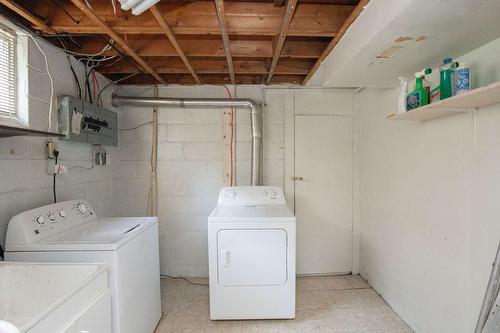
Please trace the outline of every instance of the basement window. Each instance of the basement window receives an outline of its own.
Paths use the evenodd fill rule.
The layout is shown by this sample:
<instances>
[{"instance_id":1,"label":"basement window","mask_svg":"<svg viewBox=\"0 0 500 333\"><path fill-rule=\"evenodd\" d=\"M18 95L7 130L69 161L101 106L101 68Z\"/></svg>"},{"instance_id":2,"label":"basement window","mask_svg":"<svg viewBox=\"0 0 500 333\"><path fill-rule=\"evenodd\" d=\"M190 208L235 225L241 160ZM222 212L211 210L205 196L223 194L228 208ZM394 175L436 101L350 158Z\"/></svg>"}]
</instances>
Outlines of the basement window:
<instances>
[{"instance_id":1,"label":"basement window","mask_svg":"<svg viewBox=\"0 0 500 333\"><path fill-rule=\"evenodd\" d=\"M27 83L27 37L21 35L21 32L12 27L7 22L0 22L0 123L7 125L28 125Z\"/></svg>"}]
</instances>

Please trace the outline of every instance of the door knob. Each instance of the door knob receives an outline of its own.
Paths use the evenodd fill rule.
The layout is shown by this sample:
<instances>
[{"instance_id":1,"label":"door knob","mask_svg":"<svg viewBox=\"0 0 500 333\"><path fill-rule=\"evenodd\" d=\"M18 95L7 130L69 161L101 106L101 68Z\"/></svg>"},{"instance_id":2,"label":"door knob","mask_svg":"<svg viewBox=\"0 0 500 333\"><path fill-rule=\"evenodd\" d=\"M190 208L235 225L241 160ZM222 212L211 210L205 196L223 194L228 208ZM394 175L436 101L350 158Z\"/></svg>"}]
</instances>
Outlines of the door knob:
<instances>
[{"instance_id":1,"label":"door knob","mask_svg":"<svg viewBox=\"0 0 500 333\"><path fill-rule=\"evenodd\" d=\"M292 179L290 180L297 181L302 181L304 180L303 177L295 176L290 178Z\"/></svg>"}]
</instances>

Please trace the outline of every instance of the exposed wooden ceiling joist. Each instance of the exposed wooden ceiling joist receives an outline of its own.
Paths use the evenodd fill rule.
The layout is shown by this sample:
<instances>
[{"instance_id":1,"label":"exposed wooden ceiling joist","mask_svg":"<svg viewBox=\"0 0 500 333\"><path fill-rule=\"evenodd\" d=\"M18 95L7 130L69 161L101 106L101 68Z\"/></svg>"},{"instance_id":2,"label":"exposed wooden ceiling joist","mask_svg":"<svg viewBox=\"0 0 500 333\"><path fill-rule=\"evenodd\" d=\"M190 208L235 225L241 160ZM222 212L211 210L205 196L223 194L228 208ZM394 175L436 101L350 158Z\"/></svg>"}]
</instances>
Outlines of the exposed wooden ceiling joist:
<instances>
[{"instance_id":1,"label":"exposed wooden ceiling joist","mask_svg":"<svg viewBox=\"0 0 500 333\"><path fill-rule=\"evenodd\" d=\"M169 84L195 85L196 83L190 74L176 74L174 75L171 74L163 76L166 83ZM211 75L199 74L201 80L207 84L230 84L230 79L226 74ZM274 84L281 84L285 83L300 84L305 75L275 75L272 82ZM265 75L236 75L236 84L261 84L265 78ZM155 80L148 76L139 75L119 82L122 84L155 84ZM107 76L113 80L124 78L127 75L121 74L111 74Z\"/></svg>"},{"instance_id":2,"label":"exposed wooden ceiling joist","mask_svg":"<svg viewBox=\"0 0 500 333\"><path fill-rule=\"evenodd\" d=\"M272 78L277 64L280 58L281 54L289 28L291 22L297 5L297 0L288 0L283 17L283 20L281 25L280 32L276 39L272 62L270 68L269 73L266 80L266 84L270 84Z\"/></svg>"},{"instance_id":3,"label":"exposed wooden ceiling joist","mask_svg":"<svg viewBox=\"0 0 500 333\"><path fill-rule=\"evenodd\" d=\"M273 3L247 2L228 2L224 5L229 35L260 35L275 36L279 30L282 22L283 8L274 7ZM162 1L157 6L175 35L192 34L198 34L202 35L211 34L220 35L219 25L217 16L210 1L194 1L187 3L179 3L175 1ZM297 9L288 32L288 36L318 36L333 37L337 32L354 7L349 5L311 4L301 4ZM103 33L101 29L92 21L70 6L66 6L67 14L49 1L25 1L26 9L43 17L50 17L50 25L58 31L72 33ZM164 34L163 28L159 27L151 13L147 12L135 17L125 10L119 17L115 16L109 1L92 1L95 14L119 34ZM69 16L70 15L80 23L76 24Z\"/></svg>"},{"instance_id":4,"label":"exposed wooden ceiling joist","mask_svg":"<svg viewBox=\"0 0 500 333\"><path fill-rule=\"evenodd\" d=\"M224 6L224 0L215 0L215 4L219 25L221 35L225 54L227 62L228 70L232 85L235 84L235 79L234 68L232 58L229 38L226 20L226 16Z\"/></svg>"},{"instance_id":5,"label":"exposed wooden ceiling joist","mask_svg":"<svg viewBox=\"0 0 500 333\"><path fill-rule=\"evenodd\" d=\"M185 67L183 62L179 58L173 57L169 58L160 57L148 59L148 62L155 71L160 74L189 74ZM228 74L227 63L225 58L213 58L209 59L205 58L192 58L191 63L198 74L217 74L221 73ZM294 75L307 75L315 60L289 59L281 59L275 70L275 74ZM267 75L269 66L267 59L251 59L245 60L233 59L234 69L235 74L254 74ZM115 73L133 73L137 71L133 65L125 59L124 59L111 66L104 66L96 69L102 74Z\"/></svg>"},{"instance_id":6,"label":"exposed wooden ceiling joist","mask_svg":"<svg viewBox=\"0 0 500 333\"><path fill-rule=\"evenodd\" d=\"M91 9L84 0L13 0L0 0L0 7L11 11L17 20L32 25L57 46L61 43L70 50L83 54L98 54L109 42L109 38L115 40L112 48L105 51L103 55L121 57L103 62L99 71L110 78L121 78L137 72L142 67L145 73L130 78L120 83L153 83L158 82L186 84L208 83L256 83L260 84L289 83L298 84L307 82L358 15L366 0L351 13L360 0L283 0L177 0L161 1L153 8L138 16L131 15L131 11L113 10L110 0L90 0ZM51 36L53 32L57 33L57 39Z\"/></svg>"},{"instance_id":7,"label":"exposed wooden ceiling joist","mask_svg":"<svg viewBox=\"0 0 500 333\"><path fill-rule=\"evenodd\" d=\"M328 45L323 52L321 56L317 61L309 73L302 82L303 85L307 83L308 81L317 70L321 64L334 48L338 43L348 29L351 25L361 13L369 2L371 0L360 0L360 1L344 23L336 36L332 40Z\"/></svg>"},{"instance_id":8,"label":"exposed wooden ceiling joist","mask_svg":"<svg viewBox=\"0 0 500 333\"><path fill-rule=\"evenodd\" d=\"M10 0L0 0L0 3L7 7L28 21L32 24L34 28L48 34L55 34L57 31L47 25L47 24L37 17L33 15L22 7Z\"/></svg>"},{"instance_id":9,"label":"exposed wooden ceiling joist","mask_svg":"<svg viewBox=\"0 0 500 333\"><path fill-rule=\"evenodd\" d=\"M186 67L193 77L198 84L201 84L201 82L192 66L189 61L187 57L182 49L179 45L173 33L168 25L165 21L161 13L156 6L152 6L150 10L158 24L163 28L166 35L175 50L182 60Z\"/></svg>"},{"instance_id":10,"label":"exposed wooden ceiling joist","mask_svg":"<svg viewBox=\"0 0 500 333\"><path fill-rule=\"evenodd\" d=\"M136 51L138 55L144 58L151 57L176 57L177 53L170 43L166 43L162 36L150 35L146 36L128 36L128 45ZM224 48L221 39L204 39L200 37L202 39L178 39L178 43L185 53L187 57L225 57ZM329 42L319 41L304 41L286 40L281 54L281 58L303 59L318 59ZM232 57L259 58L273 58L272 40L257 40L253 41L241 40L231 40L230 47ZM90 40L76 39L83 46L80 48L72 48L71 50L77 52L92 54L101 51L104 45L100 39L90 38ZM119 55L114 49L103 53L108 56L115 55Z\"/></svg>"},{"instance_id":11,"label":"exposed wooden ceiling joist","mask_svg":"<svg viewBox=\"0 0 500 333\"><path fill-rule=\"evenodd\" d=\"M130 55L142 68L150 74L161 83L165 83L162 77L157 74L133 49L129 47L127 43L123 40L121 36L112 29L105 23L90 9L80 0L70 0L76 6L88 17L96 24L117 43L120 47L124 49L126 53Z\"/></svg>"}]
</instances>

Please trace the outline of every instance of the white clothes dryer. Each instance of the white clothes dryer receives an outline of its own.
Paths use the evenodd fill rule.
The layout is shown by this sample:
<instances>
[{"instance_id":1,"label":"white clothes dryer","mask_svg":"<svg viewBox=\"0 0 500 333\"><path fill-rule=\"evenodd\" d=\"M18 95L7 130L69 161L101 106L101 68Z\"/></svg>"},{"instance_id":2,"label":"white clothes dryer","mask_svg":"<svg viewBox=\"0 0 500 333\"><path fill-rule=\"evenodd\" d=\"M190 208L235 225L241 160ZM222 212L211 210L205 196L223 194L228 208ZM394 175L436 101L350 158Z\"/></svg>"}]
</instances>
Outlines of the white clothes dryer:
<instances>
[{"instance_id":1,"label":"white clothes dryer","mask_svg":"<svg viewBox=\"0 0 500 333\"><path fill-rule=\"evenodd\" d=\"M278 187L262 186L248 186L246 187L226 187L221 190L217 206L208 218L209 270L210 300L210 316L211 320L238 319L266 319L295 318L295 217L287 207L282 189Z\"/></svg>"}]
</instances>

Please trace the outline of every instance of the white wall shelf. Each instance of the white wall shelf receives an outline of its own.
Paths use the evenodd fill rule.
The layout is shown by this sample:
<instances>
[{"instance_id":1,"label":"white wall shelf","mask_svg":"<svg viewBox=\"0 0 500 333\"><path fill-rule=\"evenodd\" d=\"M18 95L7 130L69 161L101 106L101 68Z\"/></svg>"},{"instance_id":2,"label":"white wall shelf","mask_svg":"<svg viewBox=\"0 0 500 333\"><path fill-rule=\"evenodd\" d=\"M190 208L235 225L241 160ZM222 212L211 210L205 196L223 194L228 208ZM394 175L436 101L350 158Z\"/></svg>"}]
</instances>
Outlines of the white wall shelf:
<instances>
[{"instance_id":1,"label":"white wall shelf","mask_svg":"<svg viewBox=\"0 0 500 333\"><path fill-rule=\"evenodd\" d=\"M496 82L487 86L475 89L465 93L458 95L405 112L406 113L390 114L387 118L391 120L418 121L421 121L444 117L458 113L462 113L490 105L495 104L500 102L500 82Z\"/></svg>"}]
</instances>

